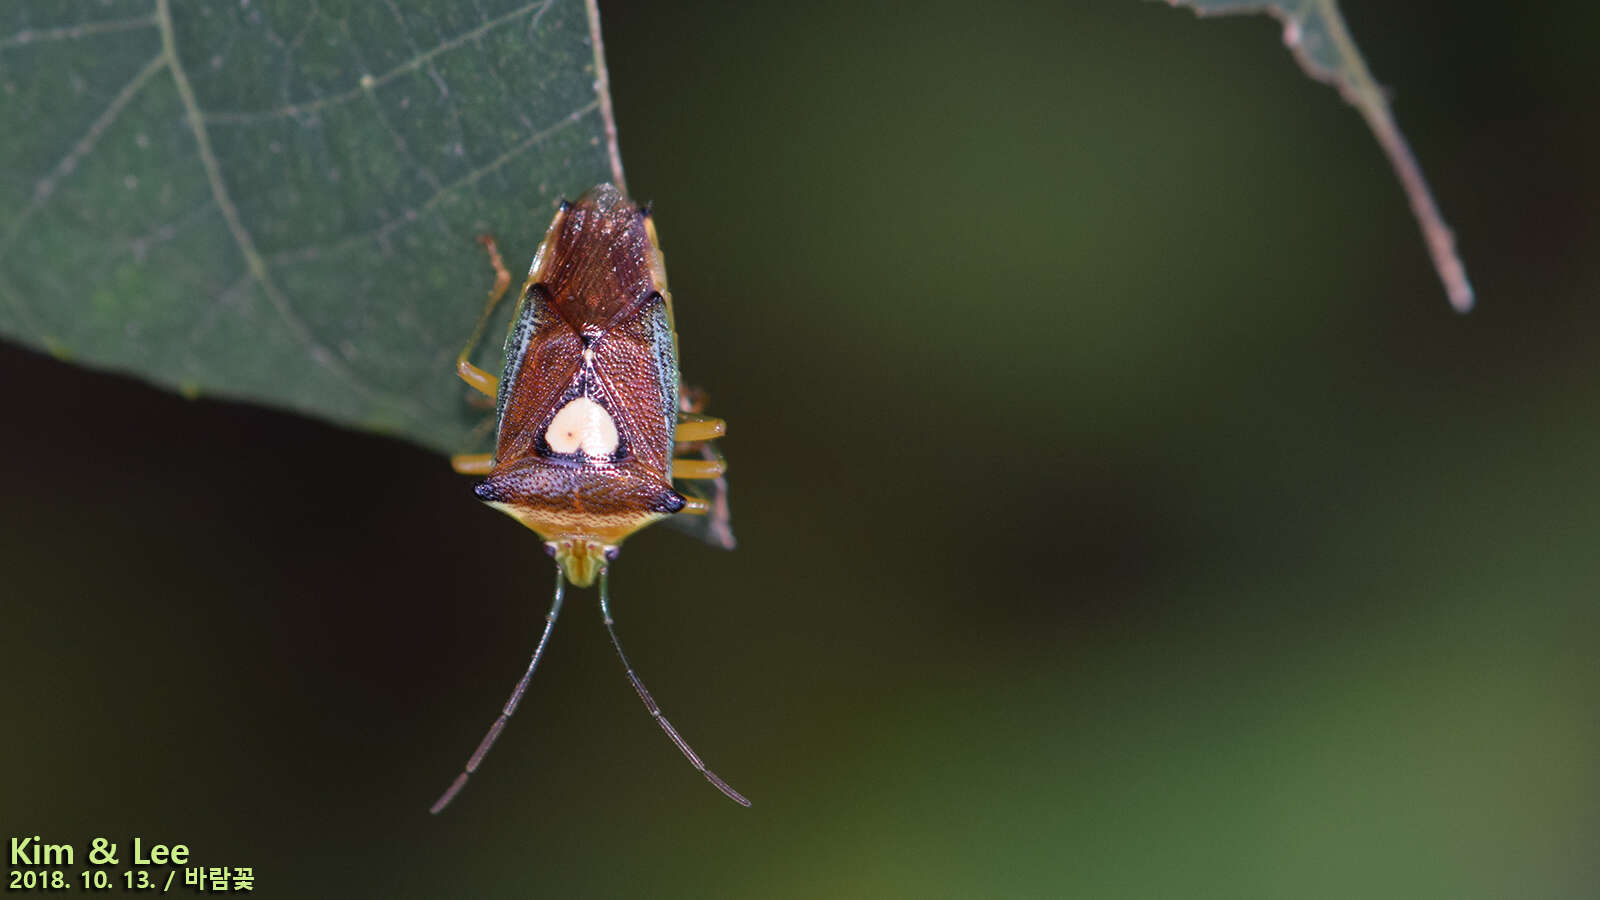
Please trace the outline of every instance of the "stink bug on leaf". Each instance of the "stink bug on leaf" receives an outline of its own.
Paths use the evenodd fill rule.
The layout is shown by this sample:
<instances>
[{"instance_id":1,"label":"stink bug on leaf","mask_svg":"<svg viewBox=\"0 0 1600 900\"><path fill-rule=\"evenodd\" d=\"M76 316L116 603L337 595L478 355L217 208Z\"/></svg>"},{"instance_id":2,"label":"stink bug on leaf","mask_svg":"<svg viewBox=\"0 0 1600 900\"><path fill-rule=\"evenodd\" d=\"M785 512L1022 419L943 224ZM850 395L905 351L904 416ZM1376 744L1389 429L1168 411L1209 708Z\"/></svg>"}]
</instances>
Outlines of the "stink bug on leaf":
<instances>
[{"instance_id":1,"label":"stink bug on leaf","mask_svg":"<svg viewBox=\"0 0 1600 900\"><path fill-rule=\"evenodd\" d=\"M625 537L659 519L693 517L683 523L711 543L730 548L723 457L707 442L726 433L725 422L700 415L701 399L680 384L671 298L650 212L630 202L617 187L602 183L573 203L563 201L533 259L505 344L503 375L498 380L468 360L511 281L492 238L481 237L497 276L485 310L457 362L457 373L469 386L496 400L495 452L452 457L456 472L487 476L473 488L478 497L538 533L557 565L553 600L529 666L463 770L430 810L437 814L459 793L513 714L539 662L560 611L566 583L585 588L598 581L602 618L628 678L653 718L694 767L727 797L747 807L750 802L709 769L663 714L623 654L610 611L607 570Z\"/></svg>"}]
</instances>

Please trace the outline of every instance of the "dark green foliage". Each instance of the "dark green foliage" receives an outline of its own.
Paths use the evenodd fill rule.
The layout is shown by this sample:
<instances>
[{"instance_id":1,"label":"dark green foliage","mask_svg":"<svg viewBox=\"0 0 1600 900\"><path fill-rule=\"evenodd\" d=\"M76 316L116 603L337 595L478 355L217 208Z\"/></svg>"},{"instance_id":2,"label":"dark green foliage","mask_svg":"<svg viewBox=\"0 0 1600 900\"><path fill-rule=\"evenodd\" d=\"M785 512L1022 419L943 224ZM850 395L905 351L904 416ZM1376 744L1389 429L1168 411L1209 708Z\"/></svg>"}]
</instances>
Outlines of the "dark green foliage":
<instances>
[{"instance_id":1,"label":"dark green foliage","mask_svg":"<svg viewBox=\"0 0 1600 900\"><path fill-rule=\"evenodd\" d=\"M480 413L466 407L451 367L492 277L473 236L488 229L497 233L514 269L527 263L558 194L574 195L607 177L602 123L585 7L577 0L377 3L213 3L197 0L104 4L32 0L0 9L0 116L9 133L0 150L0 332L73 361L132 373L182 391L254 400L405 437L442 450L462 450Z\"/></svg>"}]
</instances>

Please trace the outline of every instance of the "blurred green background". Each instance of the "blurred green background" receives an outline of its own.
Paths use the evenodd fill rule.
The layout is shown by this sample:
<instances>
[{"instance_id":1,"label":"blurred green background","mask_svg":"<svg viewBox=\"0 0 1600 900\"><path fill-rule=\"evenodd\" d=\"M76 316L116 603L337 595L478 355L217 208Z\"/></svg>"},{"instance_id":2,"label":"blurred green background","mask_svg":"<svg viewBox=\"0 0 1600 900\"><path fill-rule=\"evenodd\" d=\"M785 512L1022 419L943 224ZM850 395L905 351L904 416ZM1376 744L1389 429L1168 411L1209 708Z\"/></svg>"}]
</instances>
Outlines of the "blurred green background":
<instances>
[{"instance_id":1,"label":"blurred green background","mask_svg":"<svg viewBox=\"0 0 1600 900\"><path fill-rule=\"evenodd\" d=\"M1600 874L1599 425L1596 76L1593 5L1345 2L1346 14L1455 228L1481 304L1465 318L1450 312L1396 181L1356 113L1297 70L1267 18L1200 20L1159 3L604 4L606 39L630 188L655 204L677 302L685 370L727 418L739 550L725 555L658 528L632 539L616 567L614 611L633 661L676 725L755 806L742 811L704 784L660 735L628 688L587 591L572 595L541 672L497 750L447 815L426 815L526 663L548 602L549 564L533 536L475 502L465 481L424 450L267 410L180 398L5 346L4 575L0 812L8 834L85 845L91 836L188 843L198 864L255 866L260 893L276 896L1037 897L1595 897ZM463 284L464 328L484 285Z\"/></svg>"}]
</instances>

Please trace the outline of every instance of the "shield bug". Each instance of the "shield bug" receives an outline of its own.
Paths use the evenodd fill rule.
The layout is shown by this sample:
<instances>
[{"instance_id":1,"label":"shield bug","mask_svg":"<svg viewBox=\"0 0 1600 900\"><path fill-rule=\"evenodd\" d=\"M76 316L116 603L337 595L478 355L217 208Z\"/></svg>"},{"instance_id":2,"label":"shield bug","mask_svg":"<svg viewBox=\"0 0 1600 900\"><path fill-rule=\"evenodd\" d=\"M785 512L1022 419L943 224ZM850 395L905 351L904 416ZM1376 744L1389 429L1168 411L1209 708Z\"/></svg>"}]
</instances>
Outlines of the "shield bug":
<instances>
[{"instance_id":1,"label":"shield bug","mask_svg":"<svg viewBox=\"0 0 1600 900\"><path fill-rule=\"evenodd\" d=\"M726 512L725 463L708 442L725 434L725 422L699 414L702 398L680 384L671 297L650 211L633 204L617 187L602 183L571 203L563 201L533 259L505 342L503 374L498 380L468 360L511 281L492 238L481 237L497 276L485 309L457 362L457 374L474 389L496 400L495 452L452 457L457 472L486 476L473 489L480 499L537 532L557 566L554 594L543 630L526 671L461 772L430 810L437 814L459 793L514 713L541 658L560 611L566 584L584 588L598 582L602 618L629 680L653 718L694 767L727 797L747 807L750 802L709 769L663 714L631 666L619 643L610 609L608 570L626 536L661 519L679 519L711 543L732 547Z\"/></svg>"}]
</instances>

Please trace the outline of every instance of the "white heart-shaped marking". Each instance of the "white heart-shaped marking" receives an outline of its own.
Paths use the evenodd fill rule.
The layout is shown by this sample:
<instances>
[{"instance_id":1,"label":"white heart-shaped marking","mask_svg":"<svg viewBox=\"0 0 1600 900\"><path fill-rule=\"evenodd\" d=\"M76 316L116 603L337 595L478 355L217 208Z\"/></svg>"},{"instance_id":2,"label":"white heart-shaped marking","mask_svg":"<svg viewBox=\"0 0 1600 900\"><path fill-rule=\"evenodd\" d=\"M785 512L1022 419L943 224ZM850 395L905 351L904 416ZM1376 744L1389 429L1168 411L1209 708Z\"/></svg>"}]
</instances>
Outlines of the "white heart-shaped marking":
<instances>
[{"instance_id":1,"label":"white heart-shaped marking","mask_svg":"<svg viewBox=\"0 0 1600 900\"><path fill-rule=\"evenodd\" d=\"M567 403L552 419L545 434L546 443L557 453L566 454L581 450L587 456L601 458L609 457L616 451L619 441L617 429L612 418L603 407L588 397L578 397Z\"/></svg>"}]
</instances>

